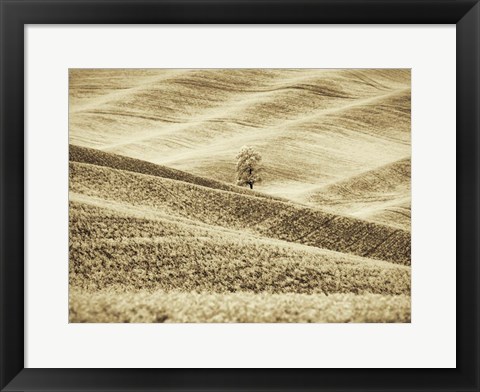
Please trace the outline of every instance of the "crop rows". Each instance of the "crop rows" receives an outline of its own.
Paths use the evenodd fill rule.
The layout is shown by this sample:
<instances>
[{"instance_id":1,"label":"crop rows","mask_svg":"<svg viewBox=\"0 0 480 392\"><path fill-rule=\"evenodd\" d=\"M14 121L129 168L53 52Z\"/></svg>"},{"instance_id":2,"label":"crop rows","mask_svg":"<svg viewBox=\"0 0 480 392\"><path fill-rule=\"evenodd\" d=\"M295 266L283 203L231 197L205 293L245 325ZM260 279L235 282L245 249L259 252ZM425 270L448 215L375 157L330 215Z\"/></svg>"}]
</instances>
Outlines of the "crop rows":
<instances>
[{"instance_id":1,"label":"crop rows","mask_svg":"<svg viewBox=\"0 0 480 392\"><path fill-rule=\"evenodd\" d=\"M132 205L147 207L177 216L197 220L206 224L220 226L259 234L263 236L376 259L384 260L406 265L410 265L410 232L362 220L327 213L319 210L274 200L270 200L211 189L188 183L74 162L70 164L70 191L85 195L117 201Z\"/></svg>"},{"instance_id":2,"label":"crop rows","mask_svg":"<svg viewBox=\"0 0 480 392\"><path fill-rule=\"evenodd\" d=\"M70 203L70 282L73 286L93 290L103 289L111 286L135 289L152 289L206 292L234 292L238 291L280 293L357 293L408 294L410 290L410 271L408 267L303 246L265 239L252 238L240 233L220 232L159 219L153 220L135 218L82 204Z\"/></svg>"},{"instance_id":3,"label":"crop rows","mask_svg":"<svg viewBox=\"0 0 480 392\"><path fill-rule=\"evenodd\" d=\"M259 192L255 192L250 190L211 179L191 174L186 172L140 160L89 148L73 145L69 145L69 161L74 162L85 163L122 170L186 182L214 189L217 189L242 194L247 194L253 196L262 197L268 199L276 199L276 198Z\"/></svg>"},{"instance_id":4,"label":"crop rows","mask_svg":"<svg viewBox=\"0 0 480 392\"><path fill-rule=\"evenodd\" d=\"M265 323L282 322L333 322L337 323L350 322L410 322L411 301L409 295L388 296L373 294L358 295L350 294L316 295L294 294L260 294L244 293L210 294L164 292L160 291L152 292L144 290L133 292L119 292L108 290L92 293L73 289L71 293L69 306L70 310L69 316L70 322L125 323L173 322L207 323L226 322L261 322Z\"/></svg>"}]
</instances>

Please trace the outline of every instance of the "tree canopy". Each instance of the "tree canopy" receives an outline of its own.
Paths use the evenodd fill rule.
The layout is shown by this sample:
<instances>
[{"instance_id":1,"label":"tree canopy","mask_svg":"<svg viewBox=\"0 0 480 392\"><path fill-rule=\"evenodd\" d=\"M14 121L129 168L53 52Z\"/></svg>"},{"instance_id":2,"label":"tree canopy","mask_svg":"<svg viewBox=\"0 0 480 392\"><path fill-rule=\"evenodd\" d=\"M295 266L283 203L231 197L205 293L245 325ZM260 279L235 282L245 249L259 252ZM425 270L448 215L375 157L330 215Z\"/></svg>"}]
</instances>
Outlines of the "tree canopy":
<instances>
[{"instance_id":1,"label":"tree canopy","mask_svg":"<svg viewBox=\"0 0 480 392\"><path fill-rule=\"evenodd\" d=\"M254 184L261 181L260 173L261 171L261 155L250 146L243 146L237 156L236 155L237 161L236 171L237 175L237 184L242 186L249 185L252 190Z\"/></svg>"}]
</instances>

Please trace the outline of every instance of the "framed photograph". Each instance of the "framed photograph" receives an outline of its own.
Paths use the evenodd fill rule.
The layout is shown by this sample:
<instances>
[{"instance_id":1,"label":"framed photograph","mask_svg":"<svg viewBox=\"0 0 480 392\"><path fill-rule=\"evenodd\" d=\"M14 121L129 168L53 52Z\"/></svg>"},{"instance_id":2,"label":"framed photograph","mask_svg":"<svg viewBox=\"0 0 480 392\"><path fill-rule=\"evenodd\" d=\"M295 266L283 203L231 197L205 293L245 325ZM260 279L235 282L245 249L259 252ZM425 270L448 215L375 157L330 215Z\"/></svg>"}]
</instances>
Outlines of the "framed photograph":
<instances>
[{"instance_id":1,"label":"framed photograph","mask_svg":"<svg viewBox=\"0 0 480 392\"><path fill-rule=\"evenodd\" d=\"M2 0L1 145L1 228L2 304L1 389L6 391L91 390L391 390L480 391L478 372L478 179L480 6L477 1L375 1L168 2L16 1Z\"/></svg>"}]
</instances>

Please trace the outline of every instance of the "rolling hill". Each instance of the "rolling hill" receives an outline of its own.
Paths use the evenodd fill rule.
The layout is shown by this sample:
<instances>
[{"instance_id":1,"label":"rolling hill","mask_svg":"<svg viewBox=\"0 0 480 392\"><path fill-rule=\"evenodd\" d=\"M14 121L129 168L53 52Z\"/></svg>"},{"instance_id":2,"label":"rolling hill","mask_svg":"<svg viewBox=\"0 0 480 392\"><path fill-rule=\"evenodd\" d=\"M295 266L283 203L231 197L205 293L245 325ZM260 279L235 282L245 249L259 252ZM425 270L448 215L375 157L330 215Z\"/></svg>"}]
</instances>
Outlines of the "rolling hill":
<instances>
[{"instance_id":1,"label":"rolling hill","mask_svg":"<svg viewBox=\"0 0 480 392\"><path fill-rule=\"evenodd\" d=\"M211 293L219 307L222 296L234 308L254 294L275 294L272 304L261 300L255 309L271 306L277 301L284 306L286 299L303 305L296 317L304 321L328 321L334 318L321 313L313 317L309 307L317 296L316 306L329 309L340 302L350 310L337 316L338 320L357 320L361 312L359 295L369 299L379 298L389 304L401 304L401 308L388 307L382 311L377 302L370 305L377 315L372 321L400 313L402 320L408 320L409 306L405 298L410 292L409 233L357 219L330 214L317 209L260 196L253 192L249 195L224 190L218 187L184 181L192 178L177 171L170 172L161 166L156 170L141 161L128 158L126 162L136 167L136 172L109 167L108 162L119 167L123 159L104 152L72 148L70 168L70 286L71 322L89 321L101 312L101 320L113 321L117 319L140 320L129 306L119 313L117 298L127 298L146 307L145 320L157 320L159 309L155 307L149 294L155 298L166 292L166 298L176 298L174 293ZM178 304L161 313L163 321L179 321ZM250 321L261 316L253 312L245 314L243 321ZM88 152L82 158L102 165L80 162L78 151ZM195 296L179 294L179 298L204 302ZM356 304L357 310L351 314L350 303ZM91 308L84 304L97 304ZM154 174L142 174L145 170ZM117 305L108 306L109 301Z\"/></svg>"},{"instance_id":2,"label":"rolling hill","mask_svg":"<svg viewBox=\"0 0 480 392\"><path fill-rule=\"evenodd\" d=\"M383 166L314 190L309 190L305 197L311 204L320 206L325 209L338 213L350 215L399 227L406 230L410 230L410 202L411 198L410 181L411 166L410 157Z\"/></svg>"},{"instance_id":3,"label":"rolling hill","mask_svg":"<svg viewBox=\"0 0 480 392\"><path fill-rule=\"evenodd\" d=\"M258 189L266 193L294 199L298 190L302 191L308 186L315 188L404 158L410 154L410 70L313 70L129 70L125 85L118 86L118 70L71 71L70 138L72 144L99 149L168 166L201 176L232 183L234 174L235 156L241 146L248 144L255 146L264 158L265 172L264 181Z\"/></svg>"},{"instance_id":4,"label":"rolling hill","mask_svg":"<svg viewBox=\"0 0 480 392\"><path fill-rule=\"evenodd\" d=\"M146 209L160 210L182 218L194 218L204 223L230 227L238 230L249 231L270 237L322 248L390 261L401 264L410 264L410 233L405 231L345 216L335 215L316 209L284 202L218 190L180 181L151 176L75 162L70 165L70 190L72 195L81 194L100 199L108 195L109 200L132 205L139 205Z\"/></svg>"},{"instance_id":5,"label":"rolling hill","mask_svg":"<svg viewBox=\"0 0 480 392\"><path fill-rule=\"evenodd\" d=\"M86 163L139 173L182 181L215 189L229 191L241 194L245 194L272 199L282 200L283 199L273 197L263 193L257 192L219 181L211 179L193 175L189 173L144 161L88 148L73 145L69 145L69 162L75 162Z\"/></svg>"}]
</instances>

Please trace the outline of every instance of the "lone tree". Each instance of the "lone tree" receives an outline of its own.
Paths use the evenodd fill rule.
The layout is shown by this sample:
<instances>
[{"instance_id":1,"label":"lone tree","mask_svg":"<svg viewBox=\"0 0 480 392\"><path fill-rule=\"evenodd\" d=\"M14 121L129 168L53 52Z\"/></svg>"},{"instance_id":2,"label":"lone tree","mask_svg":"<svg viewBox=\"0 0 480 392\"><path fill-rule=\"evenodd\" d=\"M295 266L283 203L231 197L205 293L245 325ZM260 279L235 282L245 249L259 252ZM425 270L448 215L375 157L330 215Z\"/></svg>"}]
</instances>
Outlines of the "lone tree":
<instances>
[{"instance_id":1,"label":"lone tree","mask_svg":"<svg viewBox=\"0 0 480 392\"><path fill-rule=\"evenodd\" d=\"M236 168L237 178L237 184L242 186L249 185L252 190L254 183L262 181L259 175L261 168L261 157L259 153L255 151L252 147L244 146L240 151L237 156L237 164Z\"/></svg>"}]
</instances>

